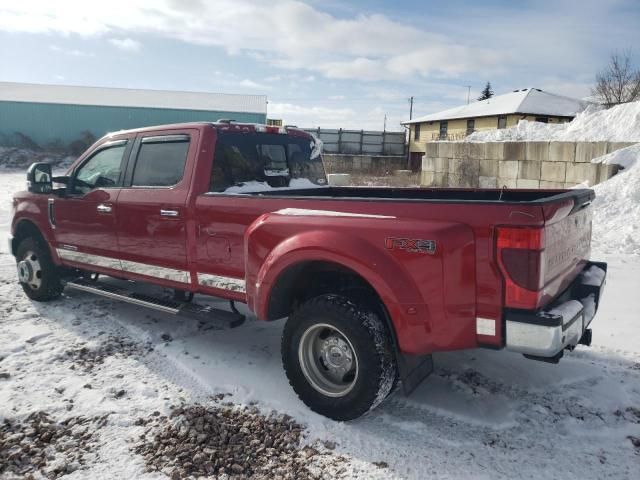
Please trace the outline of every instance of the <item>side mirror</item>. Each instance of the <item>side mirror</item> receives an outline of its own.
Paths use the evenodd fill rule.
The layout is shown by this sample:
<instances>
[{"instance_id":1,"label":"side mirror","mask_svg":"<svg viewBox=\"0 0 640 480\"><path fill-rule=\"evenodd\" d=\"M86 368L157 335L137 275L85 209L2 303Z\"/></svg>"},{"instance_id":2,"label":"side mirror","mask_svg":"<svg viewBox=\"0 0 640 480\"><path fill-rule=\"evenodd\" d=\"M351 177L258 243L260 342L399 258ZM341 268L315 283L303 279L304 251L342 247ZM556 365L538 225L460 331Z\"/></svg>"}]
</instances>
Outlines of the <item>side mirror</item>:
<instances>
[{"instance_id":1,"label":"side mirror","mask_svg":"<svg viewBox=\"0 0 640 480\"><path fill-rule=\"evenodd\" d=\"M51 165L46 163L33 163L27 171L27 188L29 192L36 193L50 193L52 190L52 176Z\"/></svg>"}]
</instances>

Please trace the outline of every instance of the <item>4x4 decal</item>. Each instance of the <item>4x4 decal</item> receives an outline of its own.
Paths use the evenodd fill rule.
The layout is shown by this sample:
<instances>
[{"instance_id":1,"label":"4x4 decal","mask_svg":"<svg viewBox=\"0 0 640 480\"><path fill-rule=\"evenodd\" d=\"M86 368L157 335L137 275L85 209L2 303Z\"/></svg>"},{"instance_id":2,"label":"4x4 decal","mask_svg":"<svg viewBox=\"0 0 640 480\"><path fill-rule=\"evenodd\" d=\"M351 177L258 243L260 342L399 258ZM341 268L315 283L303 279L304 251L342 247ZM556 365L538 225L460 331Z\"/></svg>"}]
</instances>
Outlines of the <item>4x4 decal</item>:
<instances>
[{"instance_id":1,"label":"4x4 decal","mask_svg":"<svg viewBox=\"0 0 640 480\"><path fill-rule=\"evenodd\" d=\"M385 240L385 245L388 250L404 250L415 253L424 253L432 255L436 252L436 242L432 240L401 238L387 237Z\"/></svg>"}]
</instances>

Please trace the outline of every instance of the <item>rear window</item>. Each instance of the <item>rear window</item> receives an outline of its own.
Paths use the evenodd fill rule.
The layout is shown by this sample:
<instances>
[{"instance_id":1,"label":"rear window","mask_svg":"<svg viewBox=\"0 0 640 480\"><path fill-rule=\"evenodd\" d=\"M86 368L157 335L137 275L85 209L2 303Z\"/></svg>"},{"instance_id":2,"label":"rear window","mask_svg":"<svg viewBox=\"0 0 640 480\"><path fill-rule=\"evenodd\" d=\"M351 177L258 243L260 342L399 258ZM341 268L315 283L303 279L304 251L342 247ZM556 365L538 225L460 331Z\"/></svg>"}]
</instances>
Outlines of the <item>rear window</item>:
<instances>
[{"instance_id":1,"label":"rear window","mask_svg":"<svg viewBox=\"0 0 640 480\"><path fill-rule=\"evenodd\" d=\"M174 186L182 179L189 146L189 135L173 135L171 136L147 137L142 142L138 153L132 180L132 186Z\"/></svg>"},{"instance_id":2,"label":"rear window","mask_svg":"<svg viewBox=\"0 0 640 480\"><path fill-rule=\"evenodd\" d=\"M326 177L320 153L320 143L308 138L303 138L280 134L220 132L217 139L210 185L210 192L236 192L269 190L276 188L312 188L326 185Z\"/></svg>"}]
</instances>

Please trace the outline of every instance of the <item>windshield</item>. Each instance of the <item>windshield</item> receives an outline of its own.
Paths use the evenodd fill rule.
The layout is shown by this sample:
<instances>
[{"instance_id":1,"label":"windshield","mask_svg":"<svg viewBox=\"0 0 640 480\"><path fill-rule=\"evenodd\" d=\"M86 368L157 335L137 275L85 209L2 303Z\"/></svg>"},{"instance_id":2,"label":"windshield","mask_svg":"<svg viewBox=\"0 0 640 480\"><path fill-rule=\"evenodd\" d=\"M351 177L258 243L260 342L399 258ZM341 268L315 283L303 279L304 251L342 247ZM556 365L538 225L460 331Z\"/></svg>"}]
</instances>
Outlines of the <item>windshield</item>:
<instances>
[{"instance_id":1,"label":"windshield","mask_svg":"<svg viewBox=\"0 0 640 480\"><path fill-rule=\"evenodd\" d=\"M278 134L256 133L219 132L216 145L210 188L211 192L235 192L269 190L276 188L312 188L326 185L326 177L321 156L321 143L313 139Z\"/></svg>"}]
</instances>

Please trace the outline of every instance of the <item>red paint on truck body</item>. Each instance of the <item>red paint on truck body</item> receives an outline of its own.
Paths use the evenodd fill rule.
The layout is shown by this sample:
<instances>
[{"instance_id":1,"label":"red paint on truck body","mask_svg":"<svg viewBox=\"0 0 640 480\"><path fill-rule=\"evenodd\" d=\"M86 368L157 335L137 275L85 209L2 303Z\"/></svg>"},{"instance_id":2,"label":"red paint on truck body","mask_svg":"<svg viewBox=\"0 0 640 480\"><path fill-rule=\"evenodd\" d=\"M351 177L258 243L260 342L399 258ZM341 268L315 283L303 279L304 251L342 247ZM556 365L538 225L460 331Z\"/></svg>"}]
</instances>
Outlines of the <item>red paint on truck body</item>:
<instances>
[{"instance_id":1,"label":"red paint on truck body","mask_svg":"<svg viewBox=\"0 0 640 480\"><path fill-rule=\"evenodd\" d=\"M303 263L318 261L334 263L357 273L375 289L389 313L401 351L414 354L488 346L503 347L504 276L496 256L496 234L498 227L539 228L564 221L574 204L566 199L552 204L449 201L411 201L388 199L261 195L208 194L217 137L222 131L255 132L253 125L193 124L149 128L113 134L97 143L70 167L69 175L103 143L125 139L137 145L145 135L189 134L191 141L182 180L172 188L122 187L96 190L80 198L65 198L21 192L15 196L16 210L12 228L14 234L20 222L33 222L51 246L55 262L81 268L84 264L59 258L55 250L72 244L78 251L186 272L189 280L185 283L145 275L144 270L117 271L94 265L92 271L245 302L259 319L267 319L274 286L286 271ZM581 251L580 258L556 261L557 276L546 285L542 302L553 298L573 279L584 259ZM198 273L245 280L246 293L198 284ZM435 243L434 252L426 253L410 248L388 248L387 238L427 240ZM357 216L288 215L276 212L289 208L349 213ZM495 335L477 335L476 317L495 320ZM53 230L47 217L47 198L54 198L57 228ZM100 216L92 212L96 202L113 204L113 214ZM166 219L159 214L164 209L177 210L177 217ZM290 130L289 135L312 139L305 132ZM562 232L553 231L561 244Z\"/></svg>"}]
</instances>

